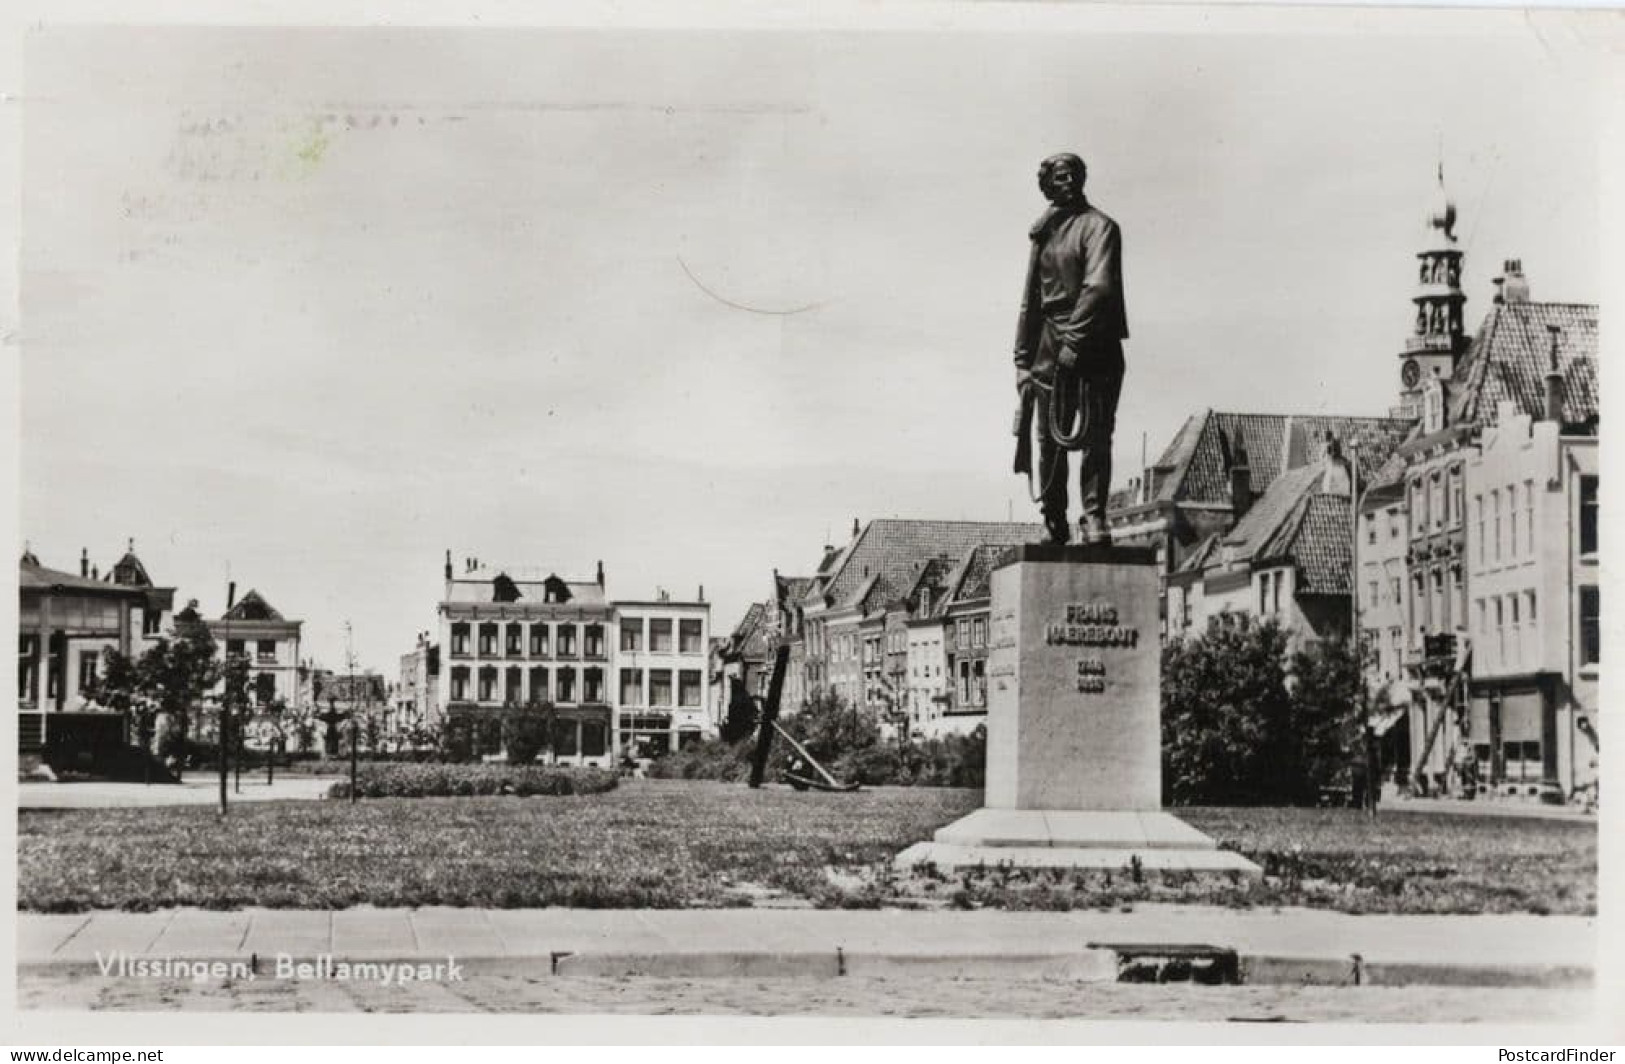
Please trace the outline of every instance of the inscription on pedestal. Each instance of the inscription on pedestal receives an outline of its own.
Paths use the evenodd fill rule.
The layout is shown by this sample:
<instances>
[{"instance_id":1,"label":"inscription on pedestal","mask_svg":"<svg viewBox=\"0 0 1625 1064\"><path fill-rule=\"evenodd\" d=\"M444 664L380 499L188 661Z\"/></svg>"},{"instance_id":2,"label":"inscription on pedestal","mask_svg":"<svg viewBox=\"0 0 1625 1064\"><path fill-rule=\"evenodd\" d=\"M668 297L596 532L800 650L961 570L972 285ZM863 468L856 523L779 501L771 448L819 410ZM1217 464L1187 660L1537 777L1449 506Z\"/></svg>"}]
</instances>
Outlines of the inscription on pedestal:
<instances>
[{"instance_id":1,"label":"inscription on pedestal","mask_svg":"<svg viewBox=\"0 0 1625 1064\"><path fill-rule=\"evenodd\" d=\"M989 665L994 680L989 695L987 805L995 809L1160 809L1160 649L1154 636L1157 623L1157 568L1146 550L1052 549L1018 552L992 575L993 642Z\"/></svg>"}]
</instances>

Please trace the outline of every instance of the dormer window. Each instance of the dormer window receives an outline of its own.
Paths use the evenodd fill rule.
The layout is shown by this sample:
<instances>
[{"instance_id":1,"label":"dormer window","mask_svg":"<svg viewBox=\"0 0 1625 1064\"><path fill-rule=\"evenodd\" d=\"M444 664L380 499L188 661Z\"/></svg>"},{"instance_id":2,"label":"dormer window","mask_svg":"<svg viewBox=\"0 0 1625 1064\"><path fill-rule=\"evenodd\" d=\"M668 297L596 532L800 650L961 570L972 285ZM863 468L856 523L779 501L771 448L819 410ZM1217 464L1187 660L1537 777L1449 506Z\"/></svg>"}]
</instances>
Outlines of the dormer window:
<instances>
[{"instance_id":1,"label":"dormer window","mask_svg":"<svg viewBox=\"0 0 1625 1064\"><path fill-rule=\"evenodd\" d=\"M1432 433L1440 431L1444 428L1444 396L1441 382L1436 378L1430 378L1423 391L1424 413L1424 433Z\"/></svg>"}]
</instances>

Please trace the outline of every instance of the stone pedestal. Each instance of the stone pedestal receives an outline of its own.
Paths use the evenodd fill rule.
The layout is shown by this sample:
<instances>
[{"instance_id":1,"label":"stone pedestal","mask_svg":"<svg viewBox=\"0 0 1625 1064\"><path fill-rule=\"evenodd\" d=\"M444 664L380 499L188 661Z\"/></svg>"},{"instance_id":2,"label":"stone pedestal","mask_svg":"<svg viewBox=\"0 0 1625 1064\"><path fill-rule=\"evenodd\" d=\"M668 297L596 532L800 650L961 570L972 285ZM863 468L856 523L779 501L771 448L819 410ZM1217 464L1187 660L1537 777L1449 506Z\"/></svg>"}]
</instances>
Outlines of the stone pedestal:
<instances>
[{"instance_id":1,"label":"stone pedestal","mask_svg":"<svg viewBox=\"0 0 1625 1064\"><path fill-rule=\"evenodd\" d=\"M1014 548L992 574L985 807L938 831L932 840L907 849L895 861L903 869L927 860L943 867L1010 862L1020 866L1122 868L1138 858L1143 867L1259 874L1258 868L1235 853L1217 850L1212 839L1161 810L1159 575L1154 552L1147 548L1032 545Z\"/></svg>"}]
</instances>

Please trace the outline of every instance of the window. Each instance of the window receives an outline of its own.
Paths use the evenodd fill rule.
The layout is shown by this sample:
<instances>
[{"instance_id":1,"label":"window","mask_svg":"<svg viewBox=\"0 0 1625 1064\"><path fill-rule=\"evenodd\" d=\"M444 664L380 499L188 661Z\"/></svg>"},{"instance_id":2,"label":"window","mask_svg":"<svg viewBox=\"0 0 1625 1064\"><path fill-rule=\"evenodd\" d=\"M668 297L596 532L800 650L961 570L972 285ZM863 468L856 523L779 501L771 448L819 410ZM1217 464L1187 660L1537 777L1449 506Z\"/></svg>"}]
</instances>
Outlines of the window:
<instances>
[{"instance_id":1,"label":"window","mask_svg":"<svg viewBox=\"0 0 1625 1064\"><path fill-rule=\"evenodd\" d=\"M682 619L679 623L679 651L684 654L696 654L703 653L702 633L703 629L702 621L698 619Z\"/></svg>"},{"instance_id":2,"label":"window","mask_svg":"<svg viewBox=\"0 0 1625 1064\"><path fill-rule=\"evenodd\" d=\"M254 688L255 704L262 706L269 705L276 698L276 686L274 674L262 672L256 675Z\"/></svg>"},{"instance_id":3,"label":"window","mask_svg":"<svg viewBox=\"0 0 1625 1064\"><path fill-rule=\"evenodd\" d=\"M986 686L985 661L978 659L972 664L972 675L974 688L973 692L975 700L974 704L978 707L986 706Z\"/></svg>"},{"instance_id":4,"label":"window","mask_svg":"<svg viewBox=\"0 0 1625 1064\"><path fill-rule=\"evenodd\" d=\"M1365 516L1366 532L1366 542L1370 545L1375 545L1377 541L1377 522L1374 514Z\"/></svg>"},{"instance_id":5,"label":"window","mask_svg":"<svg viewBox=\"0 0 1625 1064\"><path fill-rule=\"evenodd\" d=\"M142 632L144 636L154 636L159 635L161 619L161 610L148 608L143 610Z\"/></svg>"},{"instance_id":6,"label":"window","mask_svg":"<svg viewBox=\"0 0 1625 1064\"><path fill-rule=\"evenodd\" d=\"M1502 519L1500 493L1497 489L1491 493L1491 507L1494 523L1493 529L1494 533L1494 548L1493 557L1496 562L1501 561L1502 549Z\"/></svg>"},{"instance_id":7,"label":"window","mask_svg":"<svg viewBox=\"0 0 1625 1064\"><path fill-rule=\"evenodd\" d=\"M685 707L697 707L701 705L702 697L702 689L701 672L697 670L682 670L679 674L679 705Z\"/></svg>"},{"instance_id":8,"label":"window","mask_svg":"<svg viewBox=\"0 0 1625 1064\"><path fill-rule=\"evenodd\" d=\"M1375 579L1368 581L1368 603L1374 606L1379 604L1378 595L1379 584Z\"/></svg>"},{"instance_id":9,"label":"window","mask_svg":"<svg viewBox=\"0 0 1625 1064\"><path fill-rule=\"evenodd\" d=\"M1536 622L1536 592L1531 590L1526 593L1526 601L1525 616L1526 622L1533 628Z\"/></svg>"},{"instance_id":10,"label":"window","mask_svg":"<svg viewBox=\"0 0 1625 1064\"><path fill-rule=\"evenodd\" d=\"M497 644L497 625L493 623L488 623L479 625L479 643L478 652L481 657L495 656Z\"/></svg>"},{"instance_id":11,"label":"window","mask_svg":"<svg viewBox=\"0 0 1625 1064\"><path fill-rule=\"evenodd\" d=\"M640 617L636 619L622 619L620 627L620 651L625 652L637 652L643 650L643 621Z\"/></svg>"},{"instance_id":12,"label":"window","mask_svg":"<svg viewBox=\"0 0 1625 1064\"><path fill-rule=\"evenodd\" d=\"M469 671L467 667L452 667L450 674L450 698L454 701L466 700L468 696Z\"/></svg>"},{"instance_id":13,"label":"window","mask_svg":"<svg viewBox=\"0 0 1625 1064\"><path fill-rule=\"evenodd\" d=\"M1498 661L1504 664L1506 660L1506 641L1504 604L1502 598L1498 597L1493 599Z\"/></svg>"},{"instance_id":14,"label":"window","mask_svg":"<svg viewBox=\"0 0 1625 1064\"><path fill-rule=\"evenodd\" d=\"M973 630L972 634L973 642L973 646L980 647L985 646L986 642L986 620L979 618L973 621Z\"/></svg>"},{"instance_id":15,"label":"window","mask_svg":"<svg viewBox=\"0 0 1625 1064\"><path fill-rule=\"evenodd\" d=\"M543 667L533 667L530 669L528 702L533 705L546 704L550 699L548 670Z\"/></svg>"},{"instance_id":16,"label":"window","mask_svg":"<svg viewBox=\"0 0 1625 1064\"><path fill-rule=\"evenodd\" d=\"M669 654L673 651L672 636L672 620L668 618L654 618L649 621L649 648L651 652Z\"/></svg>"},{"instance_id":17,"label":"window","mask_svg":"<svg viewBox=\"0 0 1625 1064\"><path fill-rule=\"evenodd\" d=\"M584 627L583 645L584 655L587 659L602 660L605 656L605 642L603 624L589 624Z\"/></svg>"},{"instance_id":18,"label":"window","mask_svg":"<svg viewBox=\"0 0 1625 1064\"><path fill-rule=\"evenodd\" d=\"M1521 603L1517 594L1507 595L1509 602L1508 610L1510 619L1511 637L1511 663L1516 664L1521 663L1522 657L1521 622Z\"/></svg>"},{"instance_id":19,"label":"window","mask_svg":"<svg viewBox=\"0 0 1625 1064\"><path fill-rule=\"evenodd\" d=\"M1269 589L1271 578L1271 574L1267 572L1261 575L1258 586L1258 612L1262 615L1269 613Z\"/></svg>"},{"instance_id":20,"label":"window","mask_svg":"<svg viewBox=\"0 0 1625 1064\"><path fill-rule=\"evenodd\" d=\"M559 625L556 634L557 648L557 655L561 657L574 657L576 652L576 628L574 624L565 623Z\"/></svg>"},{"instance_id":21,"label":"window","mask_svg":"<svg viewBox=\"0 0 1625 1064\"><path fill-rule=\"evenodd\" d=\"M643 684L642 670L636 669L621 669L620 674L620 703L624 706L640 706L644 704L642 689Z\"/></svg>"},{"instance_id":22,"label":"window","mask_svg":"<svg viewBox=\"0 0 1625 1064\"><path fill-rule=\"evenodd\" d=\"M557 701L561 703L574 703L576 699L576 670L572 668L560 668L557 672L555 681Z\"/></svg>"},{"instance_id":23,"label":"window","mask_svg":"<svg viewBox=\"0 0 1625 1064\"><path fill-rule=\"evenodd\" d=\"M672 672L668 669L649 670L650 690L649 704L653 707L669 707L673 704L672 679Z\"/></svg>"},{"instance_id":24,"label":"window","mask_svg":"<svg viewBox=\"0 0 1625 1064\"><path fill-rule=\"evenodd\" d=\"M1279 571L1275 573L1272 591L1272 612L1278 614L1281 612L1282 599L1282 586L1284 581L1285 573Z\"/></svg>"},{"instance_id":25,"label":"window","mask_svg":"<svg viewBox=\"0 0 1625 1064\"><path fill-rule=\"evenodd\" d=\"M1600 603L1599 588L1595 586L1583 586L1579 589L1580 593L1581 665L1598 665L1600 658Z\"/></svg>"},{"instance_id":26,"label":"window","mask_svg":"<svg viewBox=\"0 0 1625 1064\"><path fill-rule=\"evenodd\" d=\"M1397 605L1401 602L1402 596L1402 592L1401 577L1392 575L1389 579L1389 587L1390 601Z\"/></svg>"},{"instance_id":27,"label":"window","mask_svg":"<svg viewBox=\"0 0 1625 1064\"><path fill-rule=\"evenodd\" d=\"M579 724L577 720L563 719L553 721L552 734L553 752L557 755L563 757L575 756L577 752L577 731Z\"/></svg>"},{"instance_id":28,"label":"window","mask_svg":"<svg viewBox=\"0 0 1625 1064\"><path fill-rule=\"evenodd\" d=\"M523 625L518 623L509 623L506 629L506 641L505 652L508 657L517 657L523 655L524 639Z\"/></svg>"},{"instance_id":29,"label":"window","mask_svg":"<svg viewBox=\"0 0 1625 1064\"><path fill-rule=\"evenodd\" d=\"M1509 485L1506 492L1507 519L1509 542L1508 557L1514 558L1518 557L1518 524L1515 510L1516 506L1516 491L1515 486Z\"/></svg>"},{"instance_id":30,"label":"window","mask_svg":"<svg viewBox=\"0 0 1625 1064\"><path fill-rule=\"evenodd\" d=\"M588 668L584 670L583 683L583 701L590 703L602 703L604 699L604 670L600 668Z\"/></svg>"},{"instance_id":31,"label":"window","mask_svg":"<svg viewBox=\"0 0 1625 1064\"><path fill-rule=\"evenodd\" d=\"M1474 508L1478 554L1478 561L1481 566L1484 562L1486 549L1485 536L1486 527L1484 511L1484 497L1480 494L1474 496Z\"/></svg>"},{"instance_id":32,"label":"window","mask_svg":"<svg viewBox=\"0 0 1625 1064\"><path fill-rule=\"evenodd\" d=\"M460 657L469 655L471 634L469 625L466 621L452 624L451 631L451 645L450 652L452 656Z\"/></svg>"},{"instance_id":33,"label":"window","mask_svg":"<svg viewBox=\"0 0 1625 1064\"><path fill-rule=\"evenodd\" d=\"M482 668L479 673L478 686L478 700L484 702L496 700L497 672L496 668Z\"/></svg>"},{"instance_id":34,"label":"window","mask_svg":"<svg viewBox=\"0 0 1625 1064\"><path fill-rule=\"evenodd\" d=\"M530 638L530 656L535 657L546 657L549 653L549 629L547 623L535 623L531 625Z\"/></svg>"},{"instance_id":35,"label":"window","mask_svg":"<svg viewBox=\"0 0 1625 1064\"><path fill-rule=\"evenodd\" d=\"M267 664L273 664L277 661L276 640L261 639L256 642L256 659L258 663Z\"/></svg>"},{"instance_id":36,"label":"window","mask_svg":"<svg viewBox=\"0 0 1625 1064\"><path fill-rule=\"evenodd\" d=\"M1487 612L1485 600L1478 598L1475 602L1476 622L1476 631L1480 639L1486 639L1488 634L1487 623Z\"/></svg>"},{"instance_id":37,"label":"window","mask_svg":"<svg viewBox=\"0 0 1625 1064\"><path fill-rule=\"evenodd\" d=\"M1598 491L1599 477L1582 475L1580 479L1580 550L1582 554L1595 554L1598 550Z\"/></svg>"},{"instance_id":38,"label":"window","mask_svg":"<svg viewBox=\"0 0 1625 1064\"><path fill-rule=\"evenodd\" d=\"M1399 517L1399 511L1397 507L1392 507L1387 510L1389 533L1390 539L1399 538L1401 534L1401 525Z\"/></svg>"},{"instance_id":39,"label":"window","mask_svg":"<svg viewBox=\"0 0 1625 1064\"><path fill-rule=\"evenodd\" d=\"M607 752L607 727L603 721L584 721L581 726L581 754L585 757L601 757Z\"/></svg>"},{"instance_id":40,"label":"window","mask_svg":"<svg viewBox=\"0 0 1625 1064\"><path fill-rule=\"evenodd\" d=\"M241 640L228 640L226 644L226 652L228 656L242 656L245 652L245 641Z\"/></svg>"},{"instance_id":41,"label":"window","mask_svg":"<svg viewBox=\"0 0 1625 1064\"><path fill-rule=\"evenodd\" d=\"M523 677L521 668L517 666L511 666L505 670L502 700L506 705L516 705L521 704L523 695L522 689Z\"/></svg>"},{"instance_id":42,"label":"window","mask_svg":"<svg viewBox=\"0 0 1625 1064\"><path fill-rule=\"evenodd\" d=\"M98 655L96 651L81 651L79 657L79 672L78 689L79 693L84 694L96 683Z\"/></svg>"},{"instance_id":43,"label":"window","mask_svg":"<svg viewBox=\"0 0 1625 1064\"><path fill-rule=\"evenodd\" d=\"M1445 497L1441 474L1435 470L1430 479L1430 489L1429 510L1432 516L1432 524L1435 529L1442 528L1445 523L1446 516L1445 509Z\"/></svg>"},{"instance_id":44,"label":"window","mask_svg":"<svg viewBox=\"0 0 1625 1064\"><path fill-rule=\"evenodd\" d=\"M1452 502L1450 523L1454 528L1465 522L1465 504L1464 485L1461 466L1451 468L1451 494Z\"/></svg>"}]
</instances>

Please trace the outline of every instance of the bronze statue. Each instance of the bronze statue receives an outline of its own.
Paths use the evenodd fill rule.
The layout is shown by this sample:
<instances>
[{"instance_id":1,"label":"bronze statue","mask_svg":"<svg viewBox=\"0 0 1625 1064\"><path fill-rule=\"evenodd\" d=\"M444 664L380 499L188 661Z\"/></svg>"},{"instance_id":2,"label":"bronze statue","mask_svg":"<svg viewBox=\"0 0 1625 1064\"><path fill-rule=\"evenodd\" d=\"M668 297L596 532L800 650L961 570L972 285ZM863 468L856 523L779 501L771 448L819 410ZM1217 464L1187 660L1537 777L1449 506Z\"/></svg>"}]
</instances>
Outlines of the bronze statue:
<instances>
[{"instance_id":1,"label":"bronze statue","mask_svg":"<svg viewBox=\"0 0 1625 1064\"><path fill-rule=\"evenodd\" d=\"M1088 203L1083 191L1087 173L1083 160L1074 154L1058 154L1043 161L1038 172L1039 187L1051 205L1030 229L1031 250L1014 351L1020 405L1015 471L1032 478L1031 427L1035 422L1038 434L1038 501L1052 543L1063 544L1069 540L1067 450L1079 450L1082 542L1110 543L1106 512L1111 475L1111 445L1124 370L1122 340L1128 336L1121 275L1121 239L1118 224Z\"/></svg>"}]
</instances>

